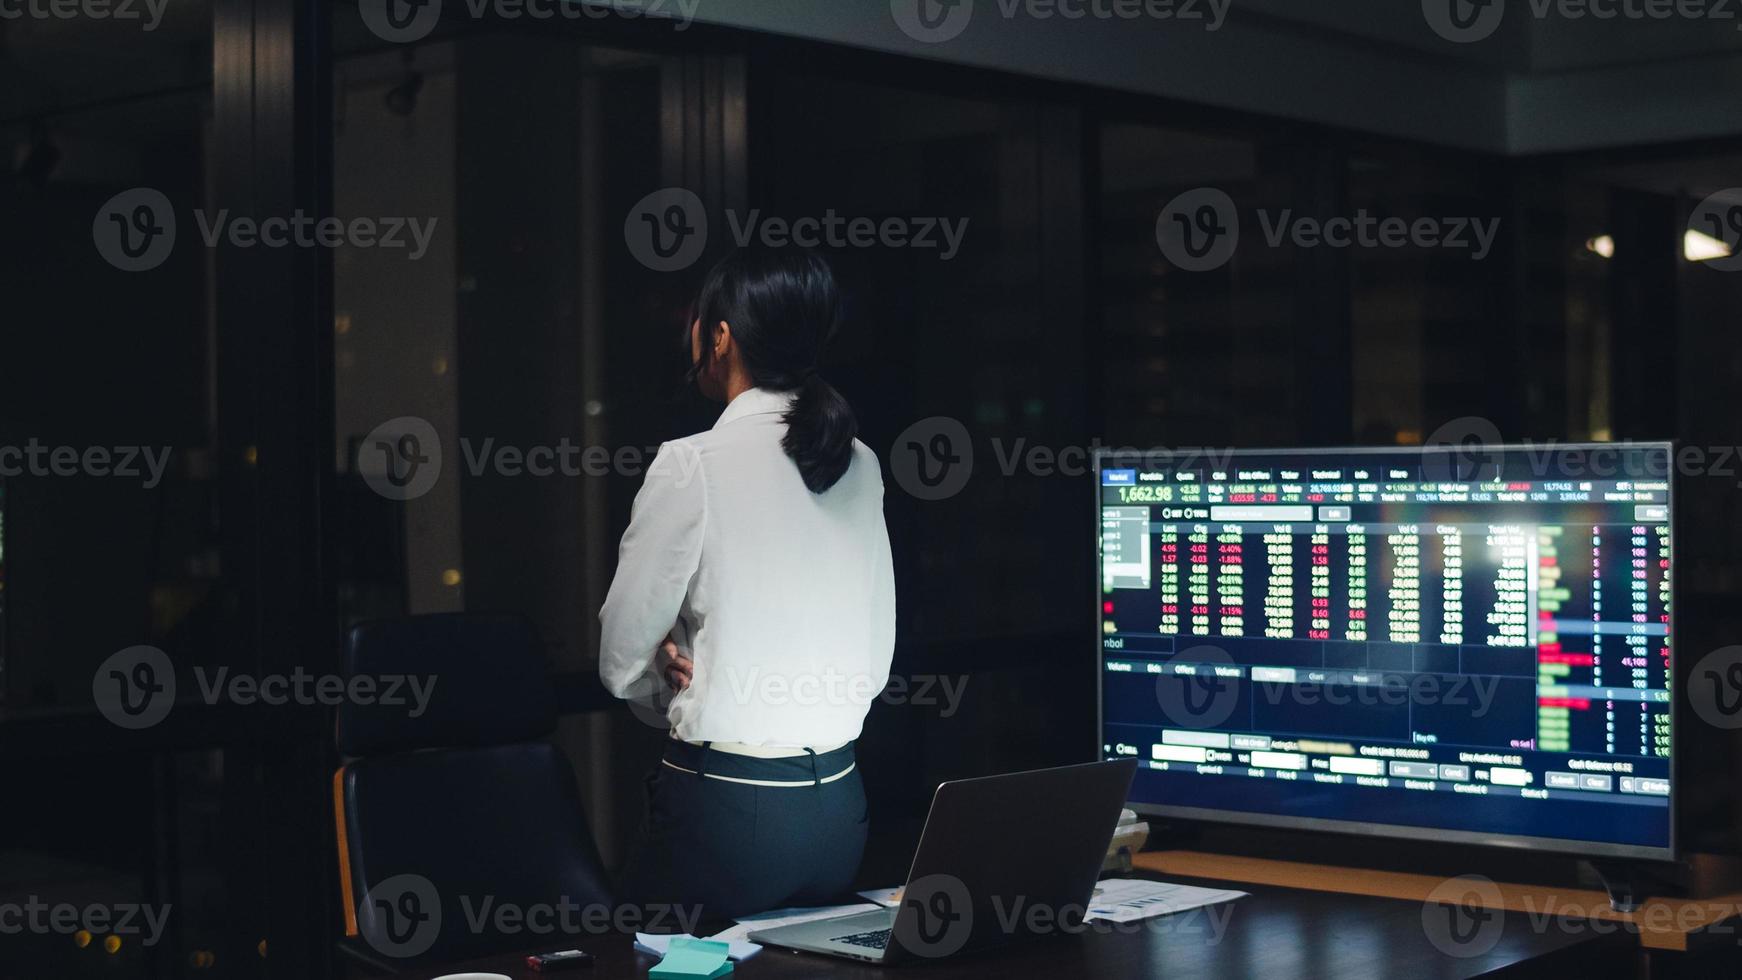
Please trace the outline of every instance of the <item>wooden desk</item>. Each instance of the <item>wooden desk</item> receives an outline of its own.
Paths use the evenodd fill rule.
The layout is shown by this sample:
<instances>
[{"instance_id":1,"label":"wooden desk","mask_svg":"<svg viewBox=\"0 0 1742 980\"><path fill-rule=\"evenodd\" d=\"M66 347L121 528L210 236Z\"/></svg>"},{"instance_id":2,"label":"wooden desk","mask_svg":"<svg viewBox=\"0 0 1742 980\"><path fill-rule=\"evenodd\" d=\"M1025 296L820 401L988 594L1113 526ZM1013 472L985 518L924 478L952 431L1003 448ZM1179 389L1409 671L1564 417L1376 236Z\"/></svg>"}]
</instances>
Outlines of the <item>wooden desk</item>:
<instances>
[{"instance_id":1,"label":"wooden desk","mask_svg":"<svg viewBox=\"0 0 1742 980\"><path fill-rule=\"evenodd\" d=\"M1639 944L1647 949L1682 952L1700 948L1703 940L1735 945L1737 919L1742 916L1742 893L1702 899L1648 898L1638 912L1614 912L1604 891L1570 888L1562 889L1497 882L1480 893L1494 907L1538 917L1569 917L1612 923L1637 936ZM1170 881L1179 876L1216 877L1243 889L1247 883L1423 902L1446 881L1441 877L1185 851L1159 851L1140 854L1132 861L1136 867Z\"/></svg>"},{"instance_id":2,"label":"wooden desk","mask_svg":"<svg viewBox=\"0 0 1742 980\"><path fill-rule=\"evenodd\" d=\"M1635 976L1640 953L1632 937L1619 931L1604 933L1589 929L1535 928L1525 914L1500 913L1492 947L1479 955L1458 958L1441 951L1430 937L1422 901L1360 895L1337 895L1265 884L1240 886L1252 894L1229 904L1149 920L1112 931L1028 940L990 952L905 967L895 974L874 966L770 948L738 966L733 976L748 979L829 977L888 980L903 976L950 978L1008 977L1161 978L1168 980L1253 980L1435 978L1511 975L1578 976L1582 980ZM580 937L566 944L586 949L598 959L591 970L556 975L592 980L645 977L655 958L634 951L629 937ZM523 953L403 974L420 979L461 972L494 972L519 980L549 980L524 967ZM1167 881L1226 887L1229 882L1167 874ZM566 948L561 939L548 941L527 952Z\"/></svg>"}]
</instances>

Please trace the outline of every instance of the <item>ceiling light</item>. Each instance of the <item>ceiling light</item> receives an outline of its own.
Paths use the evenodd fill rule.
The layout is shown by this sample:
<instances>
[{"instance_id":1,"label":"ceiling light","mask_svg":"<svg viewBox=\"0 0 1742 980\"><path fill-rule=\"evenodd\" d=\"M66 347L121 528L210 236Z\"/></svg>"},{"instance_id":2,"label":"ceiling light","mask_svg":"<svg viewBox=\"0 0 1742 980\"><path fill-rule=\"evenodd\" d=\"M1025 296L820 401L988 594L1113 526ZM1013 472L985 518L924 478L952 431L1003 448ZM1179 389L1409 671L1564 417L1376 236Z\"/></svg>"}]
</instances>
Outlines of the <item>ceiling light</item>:
<instances>
[{"instance_id":1,"label":"ceiling light","mask_svg":"<svg viewBox=\"0 0 1742 980\"><path fill-rule=\"evenodd\" d=\"M1722 240L1690 228L1684 235L1684 256L1689 261L1700 262L1731 257L1732 248Z\"/></svg>"}]
</instances>

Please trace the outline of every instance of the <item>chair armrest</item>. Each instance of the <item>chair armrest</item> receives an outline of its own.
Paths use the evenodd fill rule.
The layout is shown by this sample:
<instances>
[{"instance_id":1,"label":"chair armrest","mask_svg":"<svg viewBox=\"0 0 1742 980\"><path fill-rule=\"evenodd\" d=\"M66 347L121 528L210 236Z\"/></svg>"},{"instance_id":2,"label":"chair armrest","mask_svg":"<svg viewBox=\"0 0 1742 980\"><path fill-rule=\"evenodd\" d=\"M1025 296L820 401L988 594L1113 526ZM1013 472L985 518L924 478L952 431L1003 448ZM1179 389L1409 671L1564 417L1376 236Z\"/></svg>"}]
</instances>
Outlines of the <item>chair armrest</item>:
<instances>
[{"instance_id":1,"label":"chair armrest","mask_svg":"<svg viewBox=\"0 0 1742 980\"><path fill-rule=\"evenodd\" d=\"M404 963L396 963L378 953L357 937L343 937L335 943L342 960L341 970L345 977L371 977L391 975L403 967Z\"/></svg>"}]
</instances>

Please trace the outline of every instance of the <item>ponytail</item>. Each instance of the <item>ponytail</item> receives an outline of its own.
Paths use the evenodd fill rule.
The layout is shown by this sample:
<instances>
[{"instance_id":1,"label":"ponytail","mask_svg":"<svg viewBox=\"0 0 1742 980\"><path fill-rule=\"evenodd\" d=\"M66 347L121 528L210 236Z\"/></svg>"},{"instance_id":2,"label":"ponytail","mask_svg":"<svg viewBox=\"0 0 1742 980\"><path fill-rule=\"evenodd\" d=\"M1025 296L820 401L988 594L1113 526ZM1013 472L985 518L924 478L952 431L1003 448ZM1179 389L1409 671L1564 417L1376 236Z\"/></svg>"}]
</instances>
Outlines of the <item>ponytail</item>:
<instances>
[{"instance_id":1,"label":"ponytail","mask_svg":"<svg viewBox=\"0 0 1742 980\"><path fill-rule=\"evenodd\" d=\"M710 330L719 322L727 322L756 387L797 394L784 419L787 429L781 443L786 455L793 460L808 490L820 495L843 478L853 460L857 423L849 404L837 390L817 376L816 366L839 317L840 300L832 270L821 256L806 249L749 247L732 252L708 273L695 304L696 318ZM710 355L711 345L703 343L702 359L692 370L693 377Z\"/></svg>"},{"instance_id":2,"label":"ponytail","mask_svg":"<svg viewBox=\"0 0 1742 980\"><path fill-rule=\"evenodd\" d=\"M781 441L784 451L794 461L807 488L814 493L825 492L844 476L852 462L857 425L850 405L838 391L812 371L802 382L792 407L785 416L788 431Z\"/></svg>"}]
</instances>

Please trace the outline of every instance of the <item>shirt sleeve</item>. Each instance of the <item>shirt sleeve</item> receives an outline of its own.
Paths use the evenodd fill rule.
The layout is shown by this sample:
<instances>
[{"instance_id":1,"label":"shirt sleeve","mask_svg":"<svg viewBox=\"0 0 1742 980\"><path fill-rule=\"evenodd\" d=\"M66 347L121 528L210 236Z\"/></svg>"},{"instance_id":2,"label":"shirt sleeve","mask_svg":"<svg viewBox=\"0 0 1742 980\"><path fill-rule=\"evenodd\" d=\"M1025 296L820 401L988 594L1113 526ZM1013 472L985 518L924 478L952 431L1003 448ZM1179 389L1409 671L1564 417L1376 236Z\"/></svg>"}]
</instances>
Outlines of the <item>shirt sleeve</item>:
<instances>
[{"instance_id":1,"label":"shirt sleeve","mask_svg":"<svg viewBox=\"0 0 1742 980\"><path fill-rule=\"evenodd\" d=\"M659 644L674 627L699 563L707 514L700 456L694 448L674 441L660 447L633 504L630 524L621 541L617 569L601 612L600 677L605 686L615 697L627 697L636 681L648 672Z\"/></svg>"},{"instance_id":2,"label":"shirt sleeve","mask_svg":"<svg viewBox=\"0 0 1742 980\"><path fill-rule=\"evenodd\" d=\"M872 689L880 694L888 686L896 635L896 606L892 556L886 521L882 512L880 498L873 544L870 654L874 685Z\"/></svg>"}]
</instances>

